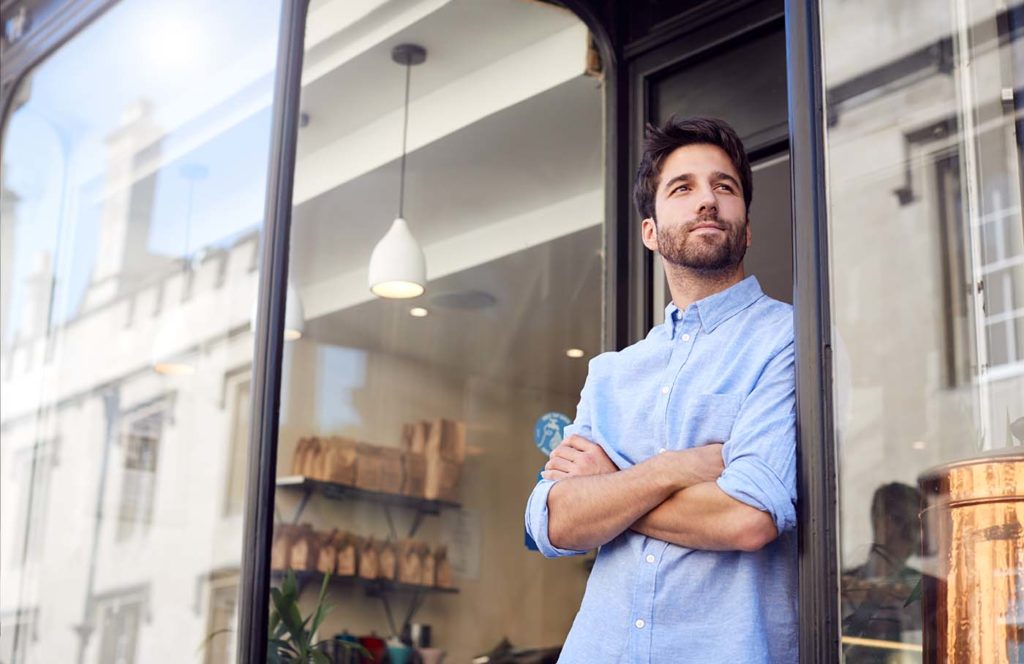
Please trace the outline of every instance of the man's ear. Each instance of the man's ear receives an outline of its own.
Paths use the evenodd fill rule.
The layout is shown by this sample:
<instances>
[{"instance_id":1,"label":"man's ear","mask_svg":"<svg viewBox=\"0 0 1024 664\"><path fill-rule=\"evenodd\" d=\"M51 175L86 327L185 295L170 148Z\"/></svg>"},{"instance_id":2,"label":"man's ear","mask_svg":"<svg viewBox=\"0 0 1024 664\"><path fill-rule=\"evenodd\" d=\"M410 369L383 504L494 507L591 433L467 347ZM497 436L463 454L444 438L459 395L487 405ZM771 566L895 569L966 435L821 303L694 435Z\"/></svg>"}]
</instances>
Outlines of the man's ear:
<instances>
[{"instance_id":1,"label":"man's ear","mask_svg":"<svg viewBox=\"0 0 1024 664\"><path fill-rule=\"evenodd\" d=\"M643 243L648 249L657 253L658 251L658 246L656 224L653 218L648 217L642 220L642 239Z\"/></svg>"}]
</instances>

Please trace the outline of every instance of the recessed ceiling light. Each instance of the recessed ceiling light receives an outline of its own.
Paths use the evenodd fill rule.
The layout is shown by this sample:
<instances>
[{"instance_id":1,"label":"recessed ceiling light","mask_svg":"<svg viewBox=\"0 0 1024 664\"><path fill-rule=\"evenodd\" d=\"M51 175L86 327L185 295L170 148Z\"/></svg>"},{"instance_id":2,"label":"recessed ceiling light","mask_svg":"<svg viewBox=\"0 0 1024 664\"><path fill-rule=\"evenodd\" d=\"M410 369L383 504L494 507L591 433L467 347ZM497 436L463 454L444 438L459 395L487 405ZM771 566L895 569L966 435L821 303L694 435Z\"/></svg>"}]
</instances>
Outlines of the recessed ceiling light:
<instances>
[{"instance_id":1,"label":"recessed ceiling light","mask_svg":"<svg viewBox=\"0 0 1024 664\"><path fill-rule=\"evenodd\" d=\"M571 348L566 351L566 355L570 358L574 358L575 359L584 357L585 353L582 349L575 348Z\"/></svg>"},{"instance_id":2,"label":"recessed ceiling light","mask_svg":"<svg viewBox=\"0 0 1024 664\"><path fill-rule=\"evenodd\" d=\"M419 307L411 308L409 312L411 316L416 317L426 317L429 312L426 308Z\"/></svg>"},{"instance_id":3,"label":"recessed ceiling light","mask_svg":"<svg viewBox=\"0 0 1024 664\"><path fill-rule=\"evenodd\" d=\"M912 443L912 448L916 450L922 450L926 448L926 443L923 441L916 441Z\"/></svg>"}]
</instances>

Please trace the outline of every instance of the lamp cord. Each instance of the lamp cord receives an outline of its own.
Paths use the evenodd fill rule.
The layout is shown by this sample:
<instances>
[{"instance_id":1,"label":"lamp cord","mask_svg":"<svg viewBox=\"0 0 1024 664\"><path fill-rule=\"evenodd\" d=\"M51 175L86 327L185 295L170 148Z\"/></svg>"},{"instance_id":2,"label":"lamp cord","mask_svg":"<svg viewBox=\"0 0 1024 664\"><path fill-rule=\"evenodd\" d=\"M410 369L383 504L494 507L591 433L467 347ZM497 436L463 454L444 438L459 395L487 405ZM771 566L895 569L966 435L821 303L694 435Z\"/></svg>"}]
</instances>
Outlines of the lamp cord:
<instances>
[{"instance_id":1,"label":"lamp cord","mask_svg":"<svg viewBox=\"0 0 1024 664\"><path fill-rule=\"evenodd\" d=\"M407 135L408 125L410 84L411 70L411 64L407 59L406 66L406 73L405 94L402 151L400 174L400 192L398 216L404 219L404 192L406 165Z\"/></svg>"}]
</instances>

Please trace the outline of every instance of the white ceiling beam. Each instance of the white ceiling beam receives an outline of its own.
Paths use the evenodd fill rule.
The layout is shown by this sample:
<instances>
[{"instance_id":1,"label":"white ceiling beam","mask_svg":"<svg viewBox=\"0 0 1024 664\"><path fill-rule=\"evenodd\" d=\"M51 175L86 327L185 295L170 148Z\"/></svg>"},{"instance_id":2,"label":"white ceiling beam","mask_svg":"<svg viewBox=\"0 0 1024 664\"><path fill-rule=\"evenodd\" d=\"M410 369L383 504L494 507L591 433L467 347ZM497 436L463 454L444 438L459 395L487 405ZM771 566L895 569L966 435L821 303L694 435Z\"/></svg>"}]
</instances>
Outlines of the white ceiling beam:
<instances>
[{"instance_id":1,"label":"white ceiling beam","mask_svg":"<svg viewBox=\"0 0 1024 664\"><path fill-rule=\"evenodd\" d=\"M604 201L603 190L597 189L515 217L477 227L468 232L444 239L424 247L428 270L428 281L435 280L553 240L601 223L604 215ZM359 266L340 266L337 275L300 289L307 321L374 299L367 286L369 254Z\"/></svg>"},{"instance_id":2,"label":"white ceiling beam","mask_svg":"<svg viewBox=\"0 0 1024 664\"><path fill-rule=\"evenodd\" d=\"M481 119L581 75L585 72L587 28L581 23L557 33L458 79L410 104L408 138L408 151L415 151ZM296 181L293 202L297 206L399 157L403 109L398 108L357 131L344 136L300 159L296 166Z\"/></svg>"}]
</instances>

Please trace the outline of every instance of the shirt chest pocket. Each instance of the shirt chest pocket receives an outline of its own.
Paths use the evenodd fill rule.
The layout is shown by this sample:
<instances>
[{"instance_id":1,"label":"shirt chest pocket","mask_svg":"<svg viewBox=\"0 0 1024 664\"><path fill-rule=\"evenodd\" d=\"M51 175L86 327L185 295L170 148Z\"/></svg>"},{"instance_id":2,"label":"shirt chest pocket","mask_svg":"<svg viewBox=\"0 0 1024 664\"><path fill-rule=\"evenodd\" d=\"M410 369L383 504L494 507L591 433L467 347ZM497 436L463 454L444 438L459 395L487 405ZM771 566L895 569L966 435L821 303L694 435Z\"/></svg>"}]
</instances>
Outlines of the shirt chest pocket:
<instances>
[{"instance_id":1,"label":"shirt chest pocket","mask_svg":"<svg viewBox=\"0 0 1024 664\"><path fill-rule=\"evenodd\" d=\"M738 415L743 400L742 396L734 394L697 394L691 396L686 403L680 441L682 448L692 447L710 443L723 443L729 440L734 423Z\"/></svg>"}]
</instances>

